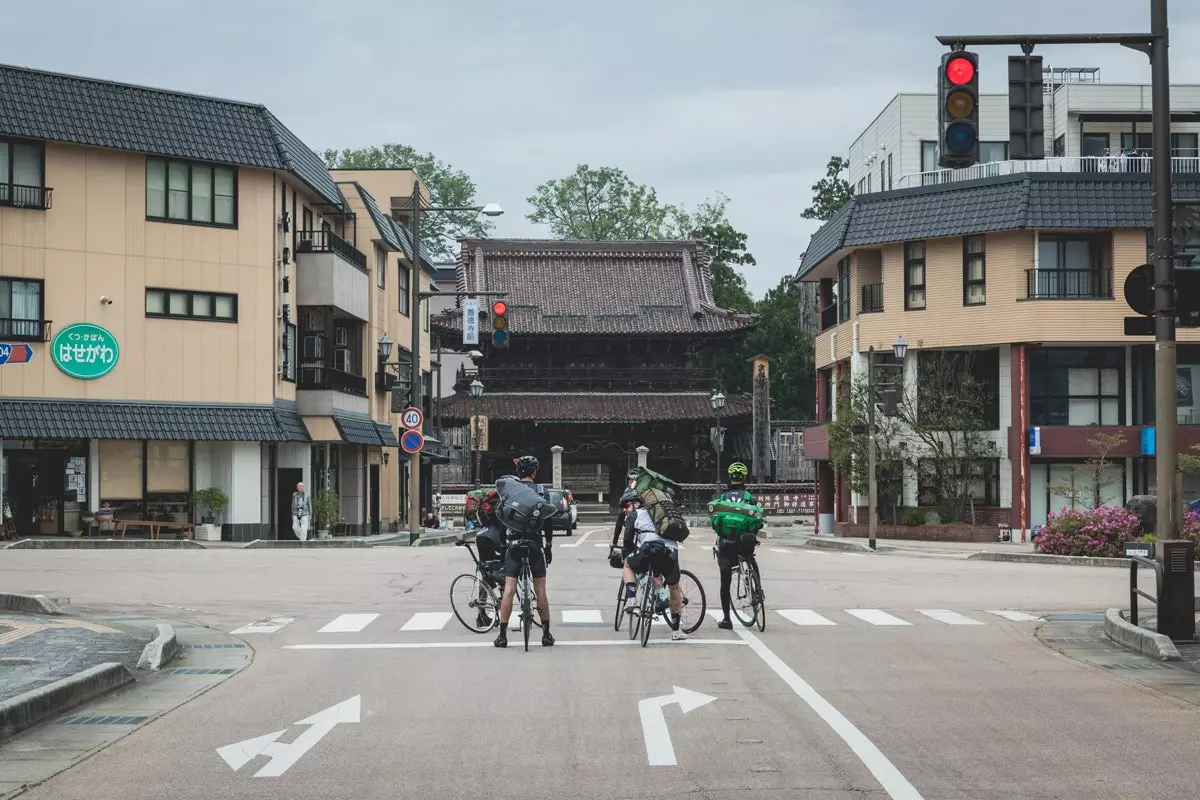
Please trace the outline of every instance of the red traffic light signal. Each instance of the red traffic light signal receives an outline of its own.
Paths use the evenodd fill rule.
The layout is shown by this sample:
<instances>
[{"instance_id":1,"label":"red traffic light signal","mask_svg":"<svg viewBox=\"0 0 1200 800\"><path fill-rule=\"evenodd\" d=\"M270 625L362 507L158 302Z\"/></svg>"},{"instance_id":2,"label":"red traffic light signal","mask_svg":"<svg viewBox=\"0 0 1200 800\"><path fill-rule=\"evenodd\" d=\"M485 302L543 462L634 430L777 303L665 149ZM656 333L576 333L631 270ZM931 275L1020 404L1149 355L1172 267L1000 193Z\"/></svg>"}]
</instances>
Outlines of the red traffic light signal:
<instances>
[{"instance_id":1,"label":"red traffic light signal","mask_svg":"<svg viewBox=\"0 0 1200 800\"><path fill-rule=\"evenodd\" d=\"M502 300L497 300L492 303L492 346L499 348L508 347L510 335L508 328L507 314L508 308L506 301Z\"/></svg>"},{"instance_id":2,"label":"red traffic light signal","mask_svg":"<svg viewBox=\"0 0 1200 800\"><path fill-rule=\"evenodd\" d=\"M975 75L975 66L971 59L961 56L950 59L946 66L946 77L954 86L960 86L971 82Z\"/></svg>"},{"instance_id":3,"label":"red traffic light signal","mask_svg":"<svg viewBox=\"0 0 1200 800\"><path fill-rule=\"evenodd\" d=\"M495 315L505 315L507 312L507 303L503 300L496 300L492 306L492 313Z\"/></svg>"}]
</instances>

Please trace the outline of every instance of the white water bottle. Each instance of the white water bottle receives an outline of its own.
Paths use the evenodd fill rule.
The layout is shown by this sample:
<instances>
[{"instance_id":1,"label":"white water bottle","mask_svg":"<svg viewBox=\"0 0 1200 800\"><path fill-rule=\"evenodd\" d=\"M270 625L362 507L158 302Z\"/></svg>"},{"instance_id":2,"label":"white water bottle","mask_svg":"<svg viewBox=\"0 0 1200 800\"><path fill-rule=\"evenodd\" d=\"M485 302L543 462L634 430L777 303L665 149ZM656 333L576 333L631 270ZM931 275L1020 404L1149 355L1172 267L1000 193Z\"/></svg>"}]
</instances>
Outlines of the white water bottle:
<instances>
[{"instance_id":1,"label":"white water bottle","mask_svg":"<svg viewBox=\"0 0 1200 800\"><path fill-rule=\"evenodd\" d=\"M659 587L657 590L657 598L660 603L664 603L668 602L668 590L664 587Z\"/></svg>"}]
</instances>

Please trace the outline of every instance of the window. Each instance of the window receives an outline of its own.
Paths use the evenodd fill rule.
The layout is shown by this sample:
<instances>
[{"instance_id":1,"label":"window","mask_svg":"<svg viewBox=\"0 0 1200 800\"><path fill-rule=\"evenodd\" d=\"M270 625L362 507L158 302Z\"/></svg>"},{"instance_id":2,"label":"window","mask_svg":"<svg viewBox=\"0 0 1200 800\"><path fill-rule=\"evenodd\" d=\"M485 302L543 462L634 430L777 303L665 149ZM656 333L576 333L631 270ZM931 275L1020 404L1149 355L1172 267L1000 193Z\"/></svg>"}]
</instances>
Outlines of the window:
<instances>
[{"instance_id":1,"label":"window","mask_svg":"<svg viewBox=\"0 0 1200 800\"><path fill-rule=\"evenodd\" d=\"M7 205L38 208L48 208L48 194L44 188L44 145L40 142L30 142L11 140L0 140L0 205Z\"/></svg>"},{"instance_id":2,"label":"window","mask_svg":"<svg viewBox=\"0 0 1200 800\"><path fill-rule=\"evenodd\" d=\"M1067 235L1053 235L1041 234L1038 239L1037 270L1027 270L1028 298L1083 299L1112 298L1112 269L1102 269L1107 242L1105 236Z\"/></svg>"},{"instance_id":3,"label":"window","mask_svg":"<svg viewBox=\"0 0 1200 800\"><path fill-rule=\"evenodd\" d=\"M1082 157L1104 157L1108 155L1109 145L1109 133L1083 133L1081 139L1080 153Z\"/></svg>"},{"instance_id":4,"label":"window","mask_svg":"<svg viewBox=\"0 0 1200 800\"><path fill-rule=\"evenodd\" d=\"M0 278L0 338L35 341L41 341L45 338L44 334L43 307L43 281L4 278Z\"/></svg>"},{"instance_id":5,"label":"window","mask_svg":"<svg viewBox=\"0 0 1200 800\"><path fill-rule=\"evenodd\" d=\"M1171 136L1171 142L1172 156L1179 158L1197 158L1200 154L1200 148L1198 144L1199 135L1195 133L1173 133Z\"/></svg>"},{"instance_id":6,"label":"window","mask_svg":"<svg viewBox=\"0 0 1200 800\"><path fill-rule=\"evenodd\" d=\"M886 161L880 161L880 191L884 191L887 187L886 178Z\"/></svg>"},{"instance_id":7,"label":"window","mask_svg":"<svg viewBox=\"0 0 1200 800\"><path fill-rule=\"evenodd\" d=\"M839 321L843 322L849 320L851 307L850 294L851 260L848 256L840 261L838 265L837 297L838 317Z\"/></svg>"},{"instance_id":8,"label":"window","mask_svg":"<svg viewBox=\"0 0 1200 800\"><path fill-rule=\"evenodd\" d=\"M970 416L980 418L988 430L999 430L999 348L984 348L973 350L922 350L918 352L917 371L917 410L919 418L946 419L960 418L960 407L968 400L973 404L978 399L977 407L964 409Z\"/></svg>"},{"instance_id":9,"label":"window","mask_svg":"<svg viewBox=\"0 0 1200 800\"><path fill-rule=\"evenodd\" d=\"M1123 425L1125 420L1124 405L1124 351L1118 348L1035 348L1030 351L1030 401L1031 421L1033 425Z\"/></svg>"},{"instance_id":10,"label":"window","mask_svg":"<svg viewBox=\"0 0 1200 800\"><path fill-rule=\"evenodd\" d=\"M1052 153L1053 157L1064 157L1066 154L1066 138L1064 133L1054 139L1052 147Z\"/></svg>"},{"instance_id":11,"label":"window","mask_svg":"<svg viewBox=\"0 0 1200 800\"><path fill-rule=\"evenodd\" d=\"M410 295L410 268L402 264L398 264L397 271L398 301L398 310L400 314L408 316L410 312L410 304L411 300Z\"/></svg>"},{"instance_id":12,"label":"window","mask_svg":"<svg viewBox=\"0 0 1200 800\"><path fill-rule=\"evenodd\" d=\"M1095 239L1088 237L1078 237L1047 235L1040 235L1038 245L1038 268L1042 270L1091 270L1098 267L1098 250Z\"/></svg>"},{"instance_id":13,"label":"window","mask_svg":"<svg viewBox=\"0 0 1200 800\"><path fill-rule=\"evenodd\" d=\"M311 209L307 207L303 207L302 216L302 226L300 230L307 232L313 231L314 219L313 213Z\"/></svg>"},{"instance_id":14,"label":"window","mask_svg":"<svg viewBox=\"0 0 1200 800\"><path fill-rule=\"evenodd\" d=\"M887 158L887 189L890 190L893 188L893 178L894 174L893 169L893 153L889 152Z\"/></svg>"},{"instance_id":15,"label":"window","mask_svg":"<svg viewBox=\"0 0 1200 800\"><path fill-rule=\"evenodd\" d=\"M926 140L920 142L920 172L927 172L939 169L938 162L938 142Z\"/></svg>"},{"instance_id":16,"label":"window","mask_svg":"<svg viewBox=\"0 0 1200 800\"><path fill-rule=\"evenodd\" d=\"M986 301L986 237L983 235L963 237L963 280L964 284L963 305L984 305Z\"/></svg>"},{"instance_id":17,"label":"window","mask_svg":"<svg viewBox=\"0 0 1200 800\"><path fill-rule=\"evenodd\" d=\"M148 288L146 292L145 309L147 317L157 317L237 322L237 295L231 294Z\"/></svg>"},{"instance_id":18,"label":"window","mask_svg":"<svg viewBox=\"0 0 1200 800\"><path fill-rule=\"evenodd\" d=\"M1009 146L1009 142L1001 141L980 141L980 163L988 163L999 162L1008 160Z\"/></svg>"},{"instance_id":19,"label":"window","mask_svg":"<svg viewBox=\"0 0 1200 800\"><path fill-rule=\"evenodd\" d=\"M905 310L920 310L926 308L925 275L925 241L920 241L905 243L904 251Z\"/></svg>"},{"instance_id":20,"label":"window","mask_svg":"<svg viewBox=\"0 0 1200 800\"><path fill-rule=\"evenodd\" d=\"M984 458L971 460L968 467L964 460L939 462L933 459L919 459L918 464L918 506L940 505L951 500L945 494L943 484L954 480L961 488L965 472L970 471L970 479L965 487L967 496L977 504L988 507L999 507L999 459Z\"/></svg>"},{"instance_id":21,"label":"window","mask_svg":"<svg viewBox=\"0 0 1200 800\"><path fill-rule=\"evenodd\" d=\"M146 455L146 488L148 492L187 492L190 488L190 443L185 441L148 441Z\"/></svg>"},{"instance_id":22,"label":"window","mask_svg":"<svg viewBox=\"0 0 1200 800\"><path fill-rule=\"evenodd\" d=\"M282 378L287 381L296 382L297 330L295 323L285 323L284 330Z\"/></svg>"},{"instance_id":23,"label":"window","mask_svg":"<svg viewBox=\"0 0 1200 800\"><path fill-rule=\"evenodd\" d=\"M143 470L144 448L142 440L100 439L99 444L100 476L100 497L107 501L126 500L141 500L143 496Z\"/></svg>"},{"instance_id":24,"label":"window","mask_svg":"<svg viewBox=\"0 0 1200 800\"><path fill-rule=\"evenodd\" d=\"M377 246L376 251L376 262L377 284L378 288L382 289L386 289L386 278L387 252Z\"/></svg>"},{"instance_id":25,"label":"window","mask_svg":"<svg viewBox=\"0 0 1200 800\"><path fill-rule=\"evenodd\" d=\"M1143 151L1148 155L1153 151L1153 138L1151 133L1142 132L1137 134L1129 133L1125 133L1121 134L1121 149L1124 151Z\"/></svg>"},{"instance_id":26,"label":"window","mask_svg":"<svg viewBox=\"0 0 1200 800\"><path fill-rule=\"evenodd\" d=\"M356 320L344 318L334 320L333 370L356 376L362 376L362 323Z\"/></svg>"},{"instance_id":27,"label":"window","mask_svg":"<svg viewBox=\"0 0 1200 800\"><path fill-rule=\"evenodd\" d=\"M236 227L236 172L234 168L158 158L148 158L146 164L146 215L148 219L232 227Z\"/></svg>"}]
</instances>

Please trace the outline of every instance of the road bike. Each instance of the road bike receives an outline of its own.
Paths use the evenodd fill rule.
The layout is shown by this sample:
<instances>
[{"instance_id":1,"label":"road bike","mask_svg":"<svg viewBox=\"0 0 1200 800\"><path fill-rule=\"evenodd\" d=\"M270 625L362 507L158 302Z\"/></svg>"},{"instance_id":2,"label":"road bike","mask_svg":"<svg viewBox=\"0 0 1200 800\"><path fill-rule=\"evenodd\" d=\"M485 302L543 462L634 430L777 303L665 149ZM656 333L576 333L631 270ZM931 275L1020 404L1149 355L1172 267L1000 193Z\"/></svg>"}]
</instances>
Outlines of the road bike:
<instances>
[{"instance_id":1,"label":"road bike","mask_svg":"<svg viewBox=\"0 0 1200 800\"><path fill-rule=\"evenodd\" d=\"M533 625L541 627L540 616L540 609L532 583L533 582L530 560L530 551L535 544L526 540L510 543L509 550L518 558L520 564L517 579L514 605L519 604L525 652L528 652L530 635Z\"/></svg>"},{"instance_id":2,"label":"road bike","mask_svg":"<svg viewBox=\"0 0 1200 800\"><path fill-rule=\"evenodd\" d=\"M760 632L765 631L766 622L765 599L759 571L745 555L739 554L733 569L734 579L732 597L733 613L744 626L753 627L756 623ZM746 533L739 537L739 543L753 553L759 542L756 534Z\"/></svg>"},{"instance_id":3,"label":"road bike","mask_svg":"<svg viewBox=\"0 0 1200 800\"><path fill-rule=\"evenodd\" d=\"M469 630L476 633L486 633L499 624L501 596L504 580L500 561L481 561L468 541L461 540L456 542L456 546L466 547L475 564L475 572L460 574L452 580L450 591L452 609L460 622Z\"/></svg>"},{"instance_id":4,"label":"road bike","mask_svg":"<svg viewBox=\"0 0 1200 800\"><path fill-rule=\"evenodd\" d=\"M647 646L654 619L659 616L666 622L669 611L669 601L661 600L653 577L663 577L662 571L648 569L636 575L636 590L633 602L626 610L624 600L619 601L619 613L624 610L629 616L628 629L629 639L634 640L641 636L641 646ZM702 624L706 610L706 599L702 584L692 572L681 569L678 587L682 597L680 628L686 634L694 633Z\"/></svg>"}]
</instances>

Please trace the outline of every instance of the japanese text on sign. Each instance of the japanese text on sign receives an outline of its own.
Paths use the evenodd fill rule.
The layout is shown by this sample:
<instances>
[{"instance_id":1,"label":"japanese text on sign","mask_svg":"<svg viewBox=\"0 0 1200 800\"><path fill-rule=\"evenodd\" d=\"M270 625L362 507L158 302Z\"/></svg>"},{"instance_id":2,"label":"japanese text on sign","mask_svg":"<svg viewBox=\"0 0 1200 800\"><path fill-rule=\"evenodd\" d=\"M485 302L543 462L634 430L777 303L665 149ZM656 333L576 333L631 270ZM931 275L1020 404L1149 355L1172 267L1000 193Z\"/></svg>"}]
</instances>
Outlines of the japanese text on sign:
<instances>
[{"instance_id":1,"label":"japanese text on sign","mask_svg":"<svg viewBox=\"0 0 1200 800\"><path fill-rule=\"evenodd\" d=\"M463 325L463 344L478 344L479 340L478 315L478 301L473 298L467 298L462 301Z\"/></svg>"},{"instance_id":2,"label":"japanese text on sign","mask_svg":"<svg viewBox=\"0 0 1200 800\"><path fill-rule=\"evenodd\" d=\"M92 379L101 377L111 371L119 360L119 346L114 336L104 328L88 323L78 323L65 328L56 335L51 345L51 357L58 368L70 376L81 379Z\"/></svg>"}]
</instances>

